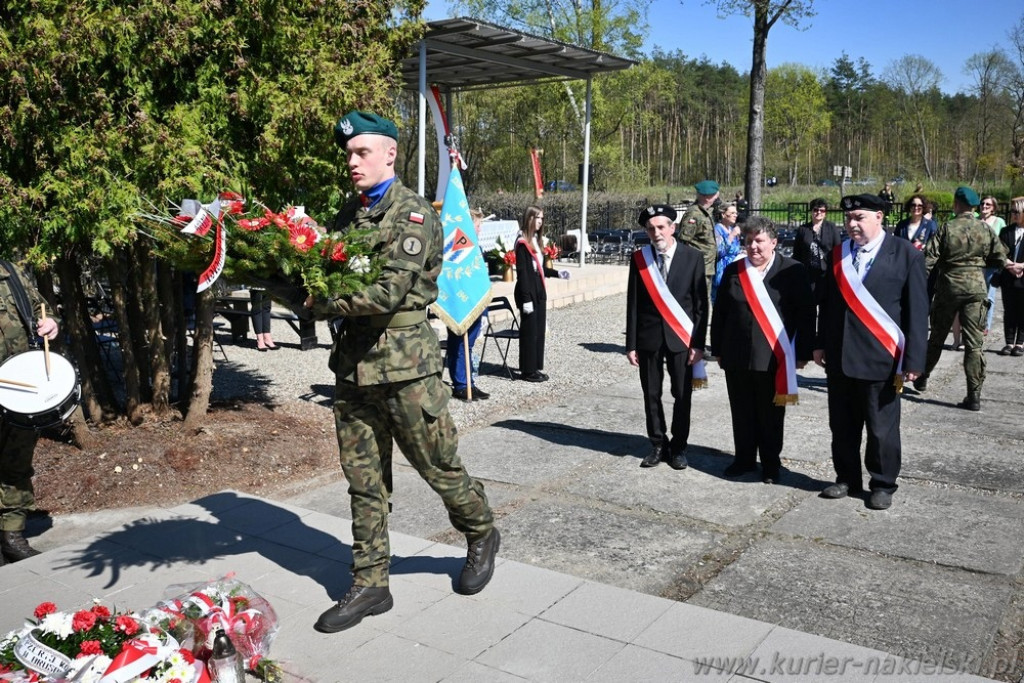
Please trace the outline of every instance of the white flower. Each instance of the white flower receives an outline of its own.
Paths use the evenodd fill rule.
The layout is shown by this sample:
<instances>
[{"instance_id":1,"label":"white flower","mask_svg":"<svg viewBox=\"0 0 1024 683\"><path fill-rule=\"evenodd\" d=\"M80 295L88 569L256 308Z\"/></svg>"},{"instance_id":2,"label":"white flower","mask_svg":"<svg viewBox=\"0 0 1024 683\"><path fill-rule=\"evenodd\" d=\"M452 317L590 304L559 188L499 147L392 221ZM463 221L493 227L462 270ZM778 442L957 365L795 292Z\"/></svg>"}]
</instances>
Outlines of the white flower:
<instances>
[{"instance_id":1,"label":"white flower","mask_svg":"<svg viewBox=\"0 0 1024 683\"><path fill-rule=\"evenodd\" d=\"M45 616L38 627L45 632L51 633L62 639L67 639L73 634L73 615L59 612L55 612Z\"/></svg>"},{"instance_id":2,"label":"white flower","mask_svg":"<svg viewBox=\"0 0 1024 683\"><path fill-rule=\"evenodd\" d=\"M360 274L364 274L370 272L370 259L364 255L357 255L350 260L350 271Z\"/></svg>"}]
</instances>

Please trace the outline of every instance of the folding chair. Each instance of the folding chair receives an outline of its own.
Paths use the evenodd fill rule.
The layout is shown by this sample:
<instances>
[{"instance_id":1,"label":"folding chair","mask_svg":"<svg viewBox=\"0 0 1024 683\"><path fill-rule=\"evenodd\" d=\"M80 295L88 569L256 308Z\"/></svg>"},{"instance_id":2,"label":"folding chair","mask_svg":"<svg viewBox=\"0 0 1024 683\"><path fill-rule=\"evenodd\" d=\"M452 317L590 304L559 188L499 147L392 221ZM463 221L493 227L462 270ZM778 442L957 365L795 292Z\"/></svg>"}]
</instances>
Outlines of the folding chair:
<instances>
[{"instance_id":1,"label":"folding chair","mask_svg":"<svg viewBox=\"0 0 1024 683\"><path fill-rule=\"evenodd\" d=\"M483 335L485 339L483 348L481 352L481 369L482 367L489 340L494 338L494 344L502 358L504 371L510 379L515 379L507 363L509 349L512 341L519 340L520 334L519 324L512 306L507 297L494 297L487 309L488 317L488 326ZM495 313L507 311L510 322L508 326L500 329L495 329L492 321ZM504 340L504 347L501 346Z\"/></svg>"}]
</instances>

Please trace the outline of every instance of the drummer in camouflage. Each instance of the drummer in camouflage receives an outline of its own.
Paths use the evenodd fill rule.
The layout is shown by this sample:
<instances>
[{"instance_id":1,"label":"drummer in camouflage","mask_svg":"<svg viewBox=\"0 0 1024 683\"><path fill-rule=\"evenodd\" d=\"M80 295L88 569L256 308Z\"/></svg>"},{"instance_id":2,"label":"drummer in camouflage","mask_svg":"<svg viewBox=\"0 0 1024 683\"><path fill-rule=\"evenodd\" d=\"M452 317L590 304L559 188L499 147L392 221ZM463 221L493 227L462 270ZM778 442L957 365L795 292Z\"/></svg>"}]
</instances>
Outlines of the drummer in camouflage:
<instances>
[{"instance_id":1,"label":"drummer in camouflage","mask_svg":"<svg viewBox=\"0 0 1024 683\"><path fill-rule=\"evenodd\" d=\"M32 480L34 472L32 463L37 437L36 431L13 426L0 415L0 565L25 559L40 553L29 545L23 534L27 513L36 507ZM58 323L52 316L34 321L33 314L41 311L44 300L35 287L31 278L22 270L5 261L0 261L0 362L18 353L25 352L38 336L53 340L58 335Z\"/></svg>"},{"instance_id":2,"label":"drummer in camouflage","mask_svg":"<svg viewBox=\"0 0 1024 683\"><path fill-rule=\"evenodd\" d=\"M319 320L345 316L331 352L330 367L336 376L334 414L342 468L349 485L352 520L353 585L343 598L320 616L314 627L321 632L338 632L358 624L365 616L386 613L394 604L389 588L390 549L387 524L392 488L392 448L396 441L406 459L441 498L454 528L465 535L470 550L455 589L462 595L481 592L491 578L500 541L482 483L468 476L457 453L458 436L446 403L450 396L440 377L443 366L437 336L427 321L426 307L437 299L443 247L441 222L429 203L395 177L398 132L393 122L372 113L353 111L341 118L335 128L336 143L346 151L349 172L359 195L342 208L334 222L334 230L364 230L375 236L375 251L384 262L379 280L355 294L305 300L305 307Z\"/></svg>"}]
</instances>

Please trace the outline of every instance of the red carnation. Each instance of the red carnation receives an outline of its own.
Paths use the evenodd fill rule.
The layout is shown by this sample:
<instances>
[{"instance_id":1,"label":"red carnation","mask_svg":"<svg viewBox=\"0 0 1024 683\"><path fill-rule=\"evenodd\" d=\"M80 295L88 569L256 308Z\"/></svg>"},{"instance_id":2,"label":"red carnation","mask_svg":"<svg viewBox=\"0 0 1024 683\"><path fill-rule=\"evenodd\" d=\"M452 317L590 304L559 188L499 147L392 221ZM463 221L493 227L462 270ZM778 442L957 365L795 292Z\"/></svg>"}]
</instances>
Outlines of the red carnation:
<instances>
[{"instance_id":1,"label":"red carnation","mask_svg":"<svg viewBox=\"0 0 1024 683\"><path fill-rule=\"evenodd\" d=\"M72 627L74 631L79 632L87 631L93 627L97 620L97 615L90 611L81 610L75 613L72 619Z\"/></svg>"},{"instance_id":2,"label":"red carnation","mask_svg":"<svg viewBox=\"0 0 1024 683\"><path fill-rule=\"evenodd\" d=\"M102 654L103 652L100 641L96 640L86 640L81 643L80 651L76 658Z\"/></svg>"},{"instance_id":3,"label":"red carnation","mask_svg":"<svg viewBox=\"0 0 1024 683\"><path fill-rule=\"evenodd\" d=\"M115 619L115 630L116 630L130 636L136 633L139 627L137 622L129 616L121 615Z\"/></svg>"},{"instance_id":4,"label":"red carnation","mask_svg":"<svg viewBox=\"0 0 1024 683\"><path fill-rule=\"evenodd\" d=\"M258 231L270 223L267 218L252 218L250 219L242 219L237 221L237 225L242 229L248 231Z\"/></svg>"},{"instance_id":5,"label":"red carnation","mask_svg":"<svg viewBox=\"0 0 1024 683\"><path fill-rule=\"evenodd\" d=\"M56 605L51 602L42 602L35 609L34 614L37 619L41 619L47 615L57 611Z\"/></svg>"},{"instance_id":6,"label":"red carnation","mask_svg":"<svg viewBox=\"0 0 1024 683\"><path fill-rule=\"evenodd\" d=\"M314 245L317 239L317 232L307 226L298 226L289 229L289 242L299 251L304 253L309 251Z\"/></svg>"},{"instance_id":7,"label":"red carnation","mask_svg":"<svg viewBox=\"0 0 1024 683\"><path fill-rule=\"evenodd\" d=\"M196 659L192 652L188 649L182 648L179 652L183 660L188 664L193 664L196 660Z\"/></svg>"},{"instance_id":8,"label":"red carnation","mask_svg":"<svg viewBox=\"0 0 1024 683\"><path fill-rule=\"evenodd\" d=\"M240 201L230 201L221 205L224 213L236 215L244 212L244 202Z\"/></svg>"},{"instance_id":9,"label":"red carnation","mask_svg":"<svg viewBox=\"0 0 1024 683\"><path fill-rule=\"evenodd\" d=\"M348 260L348 256L345 250L345 244L342 242L337 242L333 244L330 256L330 260L336 262L344 262Z\"/></svg>"},{"instance_id":10,"label":"red carnation","mask_svg":"<svg viewBox=\"0 0 1024 683\"><path fill-rule=\"evenodd\" d=\"M97 604L93 606L91 611L100 619L104 620L109 619L111 615L111 611L104 605Z\"/></svg>"},{"instance_id":11,"label":"red carnation","mask_svg":"<svg viewBox=\"0 0 1024 683\"><path fill-rule=\"evenodd\" d=\"M235 192L231 191L224 191L219 194L218 198L222 200L229 201L242 201L243 197L239 194Z\"/></svg>"}]
</instances>

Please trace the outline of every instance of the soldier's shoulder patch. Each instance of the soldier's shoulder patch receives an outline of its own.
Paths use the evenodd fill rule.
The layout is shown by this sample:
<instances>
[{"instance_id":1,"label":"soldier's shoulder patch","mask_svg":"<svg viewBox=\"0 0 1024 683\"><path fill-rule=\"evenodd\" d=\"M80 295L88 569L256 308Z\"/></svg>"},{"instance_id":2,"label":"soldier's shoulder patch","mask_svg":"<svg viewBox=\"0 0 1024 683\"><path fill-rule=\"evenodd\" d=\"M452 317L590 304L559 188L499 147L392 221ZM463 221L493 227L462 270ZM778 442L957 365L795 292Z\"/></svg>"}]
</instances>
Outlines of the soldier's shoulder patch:
<instances>
[{"instance_id":1,"label":"soldier's shoulder patch","mask_svg":"<svg viewBox=\"0 0 1024 683\"><path fill-rule=\"evenodd\" d=\"M403 240L401 246L404 253L410 256L418 256L423 250L423 242L421 238L417 236L406 236Z\"/></svg>"},{"instance_id":2,"label":"soldier's shoulder patch","mask_svg":"<svg viewBox=\"0 0 1024 683\"><path fill-rule=\"evenodd\" d=\"M424 214L417 212L410 212L409 217L409 221L415 223L422 225L425 219Z\"/></svg>"}]
</instances>

